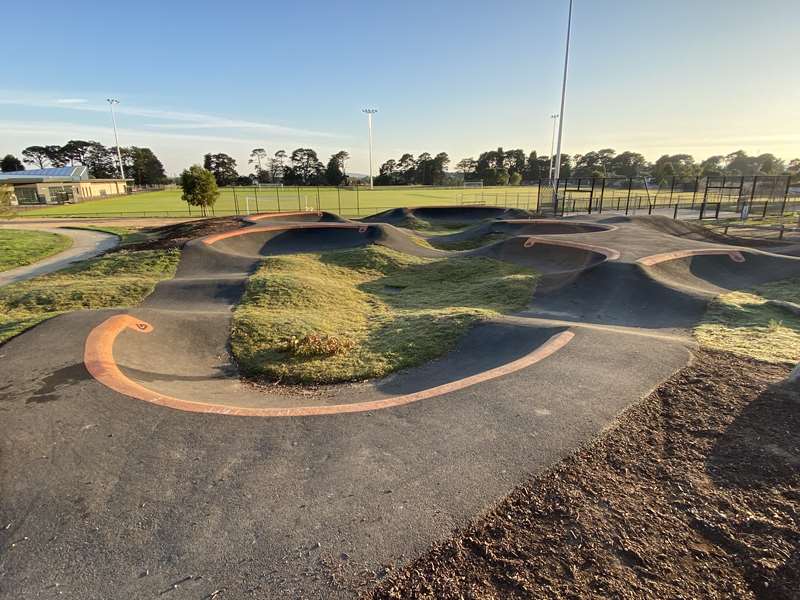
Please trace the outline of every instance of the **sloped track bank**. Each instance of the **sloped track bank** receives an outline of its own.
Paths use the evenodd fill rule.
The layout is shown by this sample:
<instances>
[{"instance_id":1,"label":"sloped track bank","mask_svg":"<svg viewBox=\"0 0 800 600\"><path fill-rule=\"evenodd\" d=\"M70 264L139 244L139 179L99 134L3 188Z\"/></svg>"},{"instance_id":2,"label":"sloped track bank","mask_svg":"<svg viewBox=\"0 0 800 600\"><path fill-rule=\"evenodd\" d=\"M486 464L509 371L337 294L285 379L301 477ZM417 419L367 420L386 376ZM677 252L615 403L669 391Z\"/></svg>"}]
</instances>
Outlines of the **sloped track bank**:
<instances>
[{"instance_id":1,"label":"sloped track bank","mask_svg":"<svg viewBox=\"0 0 800 600\"><path fill-rule=\"evenodd\" d=\"M340 222L325 213L300 214L290 213L251 218L253 226L215 233L187 244L176 278L163 283L130 317L112 317L95 329L87 340L84 361L91 375L112 389L144 401L184 410L244 416L302 416L373 410L427 399L523 369L551 355L570 341L573 334L556 327L516 327L497 319L485 321L476 332L469 333L456 350L428 368L411 369L386 379L357 386L334 386L327 389L322 402L318 396L298 400L297 395L243 385L227 350L231 308L242 295L247 278L264 256L357 247L375 243L422 257L443 257L451 254L419 245L408 234L389 225ZM544 274L549 287L617 256L615 252L584 244L556 243L520 236L474 252L458 253L467 256L487 256L529 266ZM489 341L500 349L488 354L482 350Z\"/></svg>"},{"instance_id":2,"label":"sloped track bank","mask_svg":"<svg viewBox=\"0 0 800 600\"><path fill-rule=\"evenodd\" d=\"M714 597L795 600L800 584L800 460L796 434L800 429L800 388L783 382L790 369L719 352L697 351L692 363L662 384L642 402L626 411L605 435L541 475L520 486L492 510L400 570L391 573L374 589L362 595L377 600L416 598L579 598L590 597L639 598Z\"/></svg>"}]
</instances>

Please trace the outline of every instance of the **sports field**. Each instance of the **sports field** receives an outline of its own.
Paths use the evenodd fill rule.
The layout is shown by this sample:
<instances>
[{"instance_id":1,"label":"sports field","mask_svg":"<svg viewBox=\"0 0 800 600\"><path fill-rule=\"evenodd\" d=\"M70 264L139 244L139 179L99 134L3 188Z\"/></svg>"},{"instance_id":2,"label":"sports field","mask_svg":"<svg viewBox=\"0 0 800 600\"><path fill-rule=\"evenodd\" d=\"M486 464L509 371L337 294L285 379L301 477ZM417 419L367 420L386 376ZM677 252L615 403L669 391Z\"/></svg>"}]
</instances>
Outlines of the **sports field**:
<instances>
[{"instance_id":1,"label":"sports field","mask_svg":"<svg viewBox=\"0 0 800 600\"><path fill-rule=\"evenodd\" d=\"M222 188L212 214L217 216L272 211L327 210L349 217L367 216L389 208L439 205L478 204L537 210L540 204L548 207L553 189L532 185L475 188L418 186L389 186L370 189L362 187L255 187L249 186ZM199 210L188 206L182 199L179 187L163 190L95 200L72 204L20 209L16 213L23 216L130 217L179 217L200 216ZM593 190L592 209L598 211L601 194L603 209L610 211L647 210L649 205L667 207L679 202L682 207L698 208L703 201L703 192L634 188L629 191L624 181ZM561 193L566 213L588 212L591 190L587 187L580 190L571 189ZM715 202L736 203L734 197L708 196L706 201L713 206Z\"/></svg>"},{"instance_id":2,"label":"sports field","mask_svg":"<svg viewBox=\"0 0 800 600\"><path fill-rule=\"evenodd\" d=\"M401 206L448 205L466 203L517 206L521 208L536 208L539 187L457 188L409 187L383 187L372 190L363 189L322 187L309 187L258 188L252 187L222 188L213 213L217 215L254 213L265 211L319 209L332 211L349 216L365 216L389 208ZM24 216L112 216L123 213L130 216L189 216L189 207L181 198L181 190L176 188L160 191L140 193L127 196L19 211ZM197 208L191 208L191 214L200 216Z\"/></svg>"}]
</instances>

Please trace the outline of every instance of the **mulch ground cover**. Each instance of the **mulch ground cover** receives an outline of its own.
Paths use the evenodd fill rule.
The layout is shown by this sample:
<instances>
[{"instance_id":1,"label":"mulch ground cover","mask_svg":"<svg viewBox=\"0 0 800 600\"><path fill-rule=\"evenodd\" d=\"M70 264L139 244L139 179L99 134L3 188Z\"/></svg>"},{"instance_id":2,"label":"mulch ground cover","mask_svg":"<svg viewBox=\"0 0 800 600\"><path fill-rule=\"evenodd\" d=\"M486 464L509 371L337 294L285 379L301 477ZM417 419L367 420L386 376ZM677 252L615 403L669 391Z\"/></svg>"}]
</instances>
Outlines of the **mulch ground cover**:
<instances>
[{"instance_id":1,"label":"mulch ground cover","mask_svg":"<svg viewBox=\"0 0 800 600\"><path fill-rule=\"evenodd\" d=\"M790 369L718 352L696 351L694 361L625 413L600 439L519 488L488 513L400 570L392 571L367 596L378 600L404 598L727 598L800 599L800 389L781 382Z\"/></svg>"},{"instance_id":2,"label":"mulch ground cover","mask_svg":"<svg viewBox=\"0 0 800 600\"><path fill-rule=\"evenodd\" d=\"M144 231L150 239L142 242L120 246L116 250L136 251L141 250L164 250L180 248L187 242L193 239L246 226L240 217L230 216L228 217L219 217L181 223L148 229Z\"/></svg>"}]
</instances>

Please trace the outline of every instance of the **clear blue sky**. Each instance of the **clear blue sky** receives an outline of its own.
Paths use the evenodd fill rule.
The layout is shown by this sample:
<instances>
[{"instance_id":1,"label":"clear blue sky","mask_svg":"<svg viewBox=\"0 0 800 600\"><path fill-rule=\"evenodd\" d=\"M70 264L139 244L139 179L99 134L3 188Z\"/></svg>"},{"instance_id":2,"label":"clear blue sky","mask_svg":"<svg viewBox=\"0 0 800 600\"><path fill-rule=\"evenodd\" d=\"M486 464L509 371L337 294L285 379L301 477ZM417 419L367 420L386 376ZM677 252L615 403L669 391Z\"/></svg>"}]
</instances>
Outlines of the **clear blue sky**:
<instances>
[{"instance_id":1,"label":"clear blue sky","mask_svg":"<svg viewBox=\"0 0 800 600\"><path fill-rule=\"evenodd\" d=\"M135 2L15 2L2 8L4 64L0 86L0 154L15 153L30 144L63 143L72 138L114 143L105 97L120 98L118 121L122 145L151 146L171 174L201 160L204 152L228 152L246 173L249 149L260 145L269 151L314 146L323 160L341 148L351 152L350 171L367 172L366 119L359 109L368 105L380 109L375 119L375 164L405 152L448 152L454 162L497 146L550 152L550 113L558 111L567 0L357 2L225 2L150 0ZM653 160L663 153L686 151L700 158L741 148L753 153L772 152L786 159L800 157L800 73L800 37L797 0L576 0L563 149L572 154L602 147L637 150Z\"/></svg>"}]
</instances>

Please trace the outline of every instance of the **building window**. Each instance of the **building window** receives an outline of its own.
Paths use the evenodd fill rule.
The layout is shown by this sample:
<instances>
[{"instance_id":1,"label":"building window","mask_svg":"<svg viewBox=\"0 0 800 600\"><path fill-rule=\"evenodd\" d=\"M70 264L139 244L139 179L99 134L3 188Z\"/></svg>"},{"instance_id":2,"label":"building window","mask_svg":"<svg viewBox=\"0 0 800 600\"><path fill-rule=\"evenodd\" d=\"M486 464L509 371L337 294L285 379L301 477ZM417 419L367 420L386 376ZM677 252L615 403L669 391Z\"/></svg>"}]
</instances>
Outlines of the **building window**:
<instances>
[{"instance_id":1,"label":"building window","mask_svg":"<svg viewBox=\"0 0 800 600\"><path fill-rule=\"evenodd\" d=\"M44 203L43 199L40 199L34 187L17 187L15 190L15 194L20 205L27 205Z\"/></svg>"},{"instance_id":2,"label":"building window","mask_svg":"<svg viewBox=\"0 0 800 600\"><path fill-rule=\"evenodd\" d=\"M47 189L51 202L61 204L74 202L74 198L72 186L49 186Z\"/></svg>"}]
</instances>

